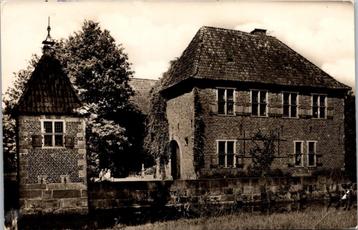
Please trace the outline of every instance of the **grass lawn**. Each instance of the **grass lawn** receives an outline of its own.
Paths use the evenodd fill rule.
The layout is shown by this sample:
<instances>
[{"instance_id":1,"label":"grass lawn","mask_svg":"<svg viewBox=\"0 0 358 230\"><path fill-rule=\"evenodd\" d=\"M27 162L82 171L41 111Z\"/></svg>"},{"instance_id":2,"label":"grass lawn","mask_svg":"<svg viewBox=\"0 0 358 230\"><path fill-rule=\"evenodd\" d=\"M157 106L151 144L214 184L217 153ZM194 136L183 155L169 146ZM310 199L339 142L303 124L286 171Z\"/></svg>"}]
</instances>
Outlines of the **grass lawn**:
<instances>
[{"instance_id":1,"label":"grass lawn","mask_svg":"<svg viewBox=\"0 0 358 230\"><path fill-rule=\"evenodd\" d=\"M315 229L345 229L355 227L357 224L357 212L354 208L349 211L337 210L332 208L327 211L326 209L313 210L308 209L303 211L284 213L276 213L268 215L255 213L240 213L229 215L214 217L205 217L193 219L181 219L174 221L158 222L136 226L128 226L118 225L112 229L140 230L165 229L194 230L211 229L215 230L236 229Z\"/></svg>"}]
</instances>

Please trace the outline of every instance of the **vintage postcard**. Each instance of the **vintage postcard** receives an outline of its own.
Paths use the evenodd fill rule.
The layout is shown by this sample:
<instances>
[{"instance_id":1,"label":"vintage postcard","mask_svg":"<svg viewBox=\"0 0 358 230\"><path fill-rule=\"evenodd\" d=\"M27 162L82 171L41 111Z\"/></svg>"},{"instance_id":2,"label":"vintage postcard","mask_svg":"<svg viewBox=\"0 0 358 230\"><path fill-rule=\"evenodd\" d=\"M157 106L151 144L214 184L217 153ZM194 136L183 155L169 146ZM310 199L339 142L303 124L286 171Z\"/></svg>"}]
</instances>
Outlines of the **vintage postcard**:
<instances>
[{"instance_id":1,"label":"vintage postcard","mask_svg":"<svg viewBox=\"0 0 358 230\"><path fill-rule=\"evenodd\" d=\"M1 50L4 206L3 227L7 229L288 229L344 229L357 227L355 88L354 7L352 2L297 1L58 1L1 1Z\"/></svg>"}]
</instances>

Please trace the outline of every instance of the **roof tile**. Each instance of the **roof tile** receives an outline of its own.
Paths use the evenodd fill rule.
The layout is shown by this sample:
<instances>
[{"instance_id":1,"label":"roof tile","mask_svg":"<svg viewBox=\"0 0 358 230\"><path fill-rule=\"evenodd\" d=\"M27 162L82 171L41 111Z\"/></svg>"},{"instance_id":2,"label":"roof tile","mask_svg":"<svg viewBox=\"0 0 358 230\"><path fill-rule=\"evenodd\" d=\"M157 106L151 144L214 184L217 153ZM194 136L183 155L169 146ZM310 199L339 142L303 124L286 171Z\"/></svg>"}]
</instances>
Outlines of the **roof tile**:
<instances>
[{"instance_id":1,"label":"roof tile","mask_svg":"<svg viewBox=\"0 0 358 230\"><path fill-rule=\"evenodd\" d=\"M305 86L335 89L349 89L349 87L339 82L302 56L274 37L260 34L252 34L235 30L210 27L202 27L197 33L171 70L164 84L164 88L168 88L188 78L193 78L236 81L253 82L257 82L269 84L301 86Z\"/></svg>"},{"instance_id":2,"label":"roof tile","mask_svg":"<svg viewBox=\"0 0 358 230\"><path fill-rule=\"evenodd\" d=\"M19 114L75 114L75 109L80 108L81 104L69 79L65 73L59 61L51 55L44 54L37 64L28 82L16 108L16 112Z\"/></svg>"}]
</instances>

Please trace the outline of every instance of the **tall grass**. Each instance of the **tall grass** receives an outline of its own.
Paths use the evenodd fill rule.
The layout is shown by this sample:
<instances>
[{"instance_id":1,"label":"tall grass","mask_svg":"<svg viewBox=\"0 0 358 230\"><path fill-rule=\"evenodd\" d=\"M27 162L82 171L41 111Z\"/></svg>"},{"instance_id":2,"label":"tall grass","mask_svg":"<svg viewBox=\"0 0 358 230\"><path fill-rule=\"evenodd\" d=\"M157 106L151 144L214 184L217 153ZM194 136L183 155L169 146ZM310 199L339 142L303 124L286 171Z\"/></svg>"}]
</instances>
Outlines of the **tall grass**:
<instances>
[{"instance_id":1,"label":"tall grass","mask_svg":"<svg viewBox=\"0 0 358 230\"><path fill-rule=\"evenodd\" d=\"M238 229L314 229L345 229L355 227L357 224L357 211L355 210L346 211L333 209L309 210L285 213L275 213L267 215L255 213L241 213L216 217L191 219L180 219L175 221L159 222L136 226L129 226L117 225L114 229L143 230L175 229L182 230L207 230L211 229L215 230Z\"/></svg>"}]
</instances>

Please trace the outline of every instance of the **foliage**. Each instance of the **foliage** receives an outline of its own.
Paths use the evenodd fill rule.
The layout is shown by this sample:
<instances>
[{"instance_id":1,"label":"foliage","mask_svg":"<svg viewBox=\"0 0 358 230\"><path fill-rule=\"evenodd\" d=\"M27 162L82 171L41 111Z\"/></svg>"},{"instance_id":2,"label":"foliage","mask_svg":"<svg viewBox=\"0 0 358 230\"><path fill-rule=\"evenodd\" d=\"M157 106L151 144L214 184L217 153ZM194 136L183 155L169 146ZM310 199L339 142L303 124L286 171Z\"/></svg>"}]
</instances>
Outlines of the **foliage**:
<instances>
[{"instance_id":1,"label":"foliage","mask_svg":"<svg viewBox=\"0 0 358 230\"><path fill-rule=\"evenodd\" d=\"M11 118L9 114L3 114L3 149L4 171L5 173L16 172L17 167L17 163L16 146L15 120Z\"/></svg>"},{"instance_id":2,"label":"foliage","mask_svg":"<svg viewBox=\"0 0 358 230\"><path fill-rule=\"evenodd\" d=\"M168 121L166 115L166 101L164 97L159 93L162 87L163 81L162 77L155 85L152 89L150 93L150 101L149 112L147 118L146 125L147 123L146 135L144 141L144 146L147 152L155 159L159 157L168 158L167 153L167 148L169 141L169 128Z\"/></svg>"},{"instance_id":3,"label":"foliage","mask_svg":"<svg viewBox=\"0 0 358 230\"><path fill-rule=\"evenodd\" d=\"M4 114L11 114L11 112L18 101L24 90L27 82L39 59L38 55L33 55L26 69L23 69L16 73L12 73L14 74L14 81L13 86L7 89L3 98L3 102L5 106ZM8 120L4 120L4 122L6 121Z\"/></svg>"},{"instance_id":4,"label":"foliage","mask_svg":"<svg viewBox=\"0 0 358 230\"><path fill-rule=\"evenodd\" d=\"M107 30L102 30L99 26L99 24L92 21L85 21L82 27L81 31L75 33L66 40L59 43L58 47L59 51L57 56L61 60L77 91L80 98L84 104L84 106L91 115L87 127L88 164L95 167L99 158L99 168L110 168L115 176L126 176L132 165L129 159L134 157L130 150L133 143L130 143L128 132L130 125L124 121L128 112L133 110L128 100L134 93L128 82L133 73L130 69L130 65L127 54L125 54L122 45L116 45L114 40Z\"/></svg>"},{"instance_id":5,"label":"foliage","mask_svg":"<svg viewBox=\"0 0 358 230\"><path fill-rule=\"evenodd\" d=\"M196 173L198 174L200 169L204 166L204 153L205 135L204 137L205 129L205 124L203 116L203 110L198 93L198 89L194 87L194 111L195 115L194 136L194 164Z\"/></svg>"},{"instance_id":6,"label":"foliage","mask_svg":"<svg viewBox=\"0 0 358 230\"><path fill-rule=\"evenodd\" d=\"M271 168L271 165L275 157L275 147L276 149L275 141L277 141L277 134L273 131L267 132L269 133L264 133L260 130L254 134L252 138L252 142L254 146L249 150L249 154L251 155L253 163L252 168L252 170L259 173L260 174L264 174L270 172Z\"/></svg>"},{"instance_id":7,"label":"foliage","mask_svg":"<svg viewBox=\"0 0 358 230\"><path fill-rule=\"evenodd\" d=\"M160 92L165 84L170 79L170 75L178 59L179 58L170 61L168 71L164 73L162 77L158 81L152 89L150 93L150 101L149 112L147 116L146 125L146 129L144 141L144 145L145 151L155 159L160 157L162 161L166 162L170 156L168 156L169 152L169 126L168 121L166 115L166 100Z\"/></svg>"},{"instance_id":8,"label":"foliage","mask_svg":"<svg viewBox=\"0 0 358 230\"><path fill-rule=\"evenodd\" d=\"M94 113L107 119L114 119L118 112L121 112L128 107L128 98L133 95L133 91L128 82L133 73L130 69L130 64L128 61L128 57L121 45L116 45L114 40L107 30L102 30L99 26L99 24L92 21L85 21L82 27L81 31L75 33L62 43L59 43L59 48L63 50L58 55L69 75L79 91L80 98L87 104L95 103L96 107L89 107L91 113Z\"/></svg>"}]
</instances>

